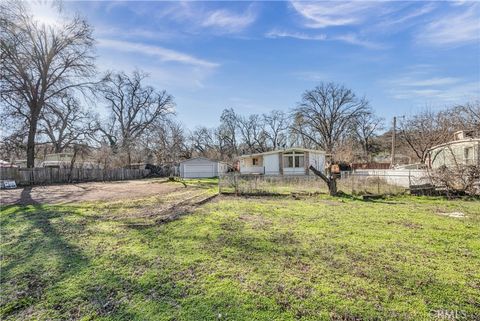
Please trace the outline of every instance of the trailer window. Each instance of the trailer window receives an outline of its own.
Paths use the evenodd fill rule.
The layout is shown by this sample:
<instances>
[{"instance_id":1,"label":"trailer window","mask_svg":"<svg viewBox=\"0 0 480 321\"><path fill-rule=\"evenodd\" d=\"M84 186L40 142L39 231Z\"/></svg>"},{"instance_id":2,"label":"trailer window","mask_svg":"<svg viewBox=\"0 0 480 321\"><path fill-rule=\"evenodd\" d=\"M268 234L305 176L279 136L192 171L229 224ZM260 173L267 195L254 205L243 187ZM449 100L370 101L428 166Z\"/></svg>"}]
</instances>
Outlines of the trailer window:
<instances>
[{"instance_id":1,"label":"trailer window","mask_svg":"<svg viewBox=\"0 0 480 321\"><path fill-rule=\"evenodd\" d=\"M464 149L464 154L465 164L468 165L473 164L473 147L468 147Z\"/></svg>"}]
</instances>

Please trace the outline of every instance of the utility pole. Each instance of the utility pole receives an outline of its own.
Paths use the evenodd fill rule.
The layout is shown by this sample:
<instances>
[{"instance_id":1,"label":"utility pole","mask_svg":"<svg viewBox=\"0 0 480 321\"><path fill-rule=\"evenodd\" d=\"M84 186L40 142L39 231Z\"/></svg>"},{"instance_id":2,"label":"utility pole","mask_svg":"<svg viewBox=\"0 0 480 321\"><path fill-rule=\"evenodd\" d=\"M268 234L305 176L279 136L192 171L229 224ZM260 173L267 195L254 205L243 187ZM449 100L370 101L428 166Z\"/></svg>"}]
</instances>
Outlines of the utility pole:
<instances>
[{"instance_id":1,"label":"utility pole","mask_svg":"<svg viewBox=\"0 0 480 321\"><path fill-rule=\"evenodd\" d=\"M392 169L395 165L395 155L396 137L396 116L394 116L393 119L393 128L392 137L391 156L391 162L390 166Z\"/></svg>"}]
</instances>

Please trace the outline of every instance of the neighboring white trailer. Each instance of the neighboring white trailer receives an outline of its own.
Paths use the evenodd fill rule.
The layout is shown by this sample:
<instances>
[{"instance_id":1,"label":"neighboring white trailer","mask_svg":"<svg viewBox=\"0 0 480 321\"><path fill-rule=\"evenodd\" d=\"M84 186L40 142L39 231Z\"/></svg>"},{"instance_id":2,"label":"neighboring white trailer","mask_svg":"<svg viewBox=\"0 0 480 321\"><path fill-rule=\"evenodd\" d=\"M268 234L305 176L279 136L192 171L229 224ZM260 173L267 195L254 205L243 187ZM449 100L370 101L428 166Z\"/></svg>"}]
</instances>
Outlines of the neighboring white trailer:
<instances>
[{"instance_id":1,"label":"neighboring white trailer","mask_svg":"<svg viewBox=\"0 0 480 321\"><path fill-rule=\"evenodd\" d=\"M201 157L185 160L180 163L180 176L183 178L205 178L216 177L220 174L226 173L228 169L228 165L222 162Z\"/></svg>"}]
</instances>

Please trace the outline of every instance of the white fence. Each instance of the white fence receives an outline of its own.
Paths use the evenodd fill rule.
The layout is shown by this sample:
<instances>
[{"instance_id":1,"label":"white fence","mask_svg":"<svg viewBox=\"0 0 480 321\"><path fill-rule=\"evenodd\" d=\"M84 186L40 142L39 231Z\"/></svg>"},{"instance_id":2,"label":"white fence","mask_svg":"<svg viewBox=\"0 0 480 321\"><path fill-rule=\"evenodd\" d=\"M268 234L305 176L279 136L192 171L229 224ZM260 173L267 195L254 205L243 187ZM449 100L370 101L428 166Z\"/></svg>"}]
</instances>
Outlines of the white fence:
<instances>
[{"instance_id":1,"label":"white fence","mask_svg":"<svg viewBox=\"0 0 480 321\"><path fill-rule=\"evenodd\" d=\"M358 176L373 177L377 177L385 180L389 184L403 187L408 188L414 185L421 185L431 183L431 181L428 176L428 172L425 170L392 169L385 170L381 169L367 169L363 170L357 169L359 170L355 170L354 175Z\"/></svg>"}]
</instances>

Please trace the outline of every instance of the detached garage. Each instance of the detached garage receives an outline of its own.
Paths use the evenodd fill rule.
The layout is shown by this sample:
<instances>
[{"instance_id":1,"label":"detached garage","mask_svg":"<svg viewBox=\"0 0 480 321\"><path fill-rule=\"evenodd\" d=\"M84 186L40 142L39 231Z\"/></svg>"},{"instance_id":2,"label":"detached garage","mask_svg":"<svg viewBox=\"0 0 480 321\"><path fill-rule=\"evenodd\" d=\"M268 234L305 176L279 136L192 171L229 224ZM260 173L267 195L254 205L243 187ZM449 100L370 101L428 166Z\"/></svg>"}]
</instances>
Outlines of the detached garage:
<instances>
[{"instance_id":1,"label":"detached garage","mask_svg":"<svg viewBox=\"0 0 480 321\"><path fill-rule=\"evenodd\" d=\"M190 159L185 160L180 163L180 176L183 178L204 178L215 177L222 173L226 173L229 167L225 163L200 157Z\"/></svg>"}]
</instances>

